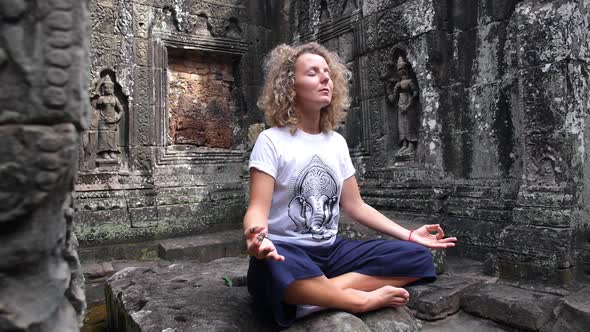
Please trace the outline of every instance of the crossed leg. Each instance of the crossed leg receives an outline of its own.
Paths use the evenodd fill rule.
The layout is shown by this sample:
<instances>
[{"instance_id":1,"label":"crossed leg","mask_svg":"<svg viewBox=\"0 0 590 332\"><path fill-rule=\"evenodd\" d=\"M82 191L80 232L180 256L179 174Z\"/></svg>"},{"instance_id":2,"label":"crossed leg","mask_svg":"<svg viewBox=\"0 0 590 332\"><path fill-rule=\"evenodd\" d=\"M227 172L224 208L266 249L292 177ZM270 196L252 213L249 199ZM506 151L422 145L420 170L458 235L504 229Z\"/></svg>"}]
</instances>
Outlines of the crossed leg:
<instances>
[{"instance_id":1,"label":"crossed leg","mask_svg":"<svg viewBox=\"0 0 590 332\"><path fill-rule=\"evenodd\" d=\"M365 312L387 307L398 307L404 305L409 300L409 293L404 289L399 287L417 280L417 278L395 277L377 277L352 272L330 279L322 276L295 281L286 290L285 302L291 304L308 304L354 312Z\"/></svg>"}]
</instances>

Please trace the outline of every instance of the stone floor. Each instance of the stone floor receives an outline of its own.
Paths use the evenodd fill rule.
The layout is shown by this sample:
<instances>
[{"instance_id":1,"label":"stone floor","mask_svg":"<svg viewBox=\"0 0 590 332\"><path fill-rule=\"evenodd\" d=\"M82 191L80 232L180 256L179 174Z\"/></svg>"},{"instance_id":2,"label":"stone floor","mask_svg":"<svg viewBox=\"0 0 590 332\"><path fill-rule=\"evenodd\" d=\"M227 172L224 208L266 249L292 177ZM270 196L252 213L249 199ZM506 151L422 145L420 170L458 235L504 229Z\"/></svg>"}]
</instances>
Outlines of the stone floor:
<instances>
[{"instance_id":1,"label":"stone floor","mask_svg":"<svg viewBox=\"0 0 590 332\"><path fill-rule=\"evenodd\" d=\"M159 256L169 259L89 261L84 264L84 272L87 282L87 297L89 306L83 332L122 331L273 331L277 328L255 320L250 307L250 299L244 286L248 258L235 251L240 238L226 235L209 238L187 238L163 241L159 245ZM409 288L411 298L407 308L399 310L390 309L357 316L341 312L326 312L315 314L292 327L290 331L331 330L350 331L587 331L590 324L590 287L579 286L568 290L527 285L507 284L485 274L481 262L448 257L445 271L434 284ZM111 312L111 329L107 328L107 309ZM235 256L217 259L224 256Z\"/></svg>"}]
</instances>

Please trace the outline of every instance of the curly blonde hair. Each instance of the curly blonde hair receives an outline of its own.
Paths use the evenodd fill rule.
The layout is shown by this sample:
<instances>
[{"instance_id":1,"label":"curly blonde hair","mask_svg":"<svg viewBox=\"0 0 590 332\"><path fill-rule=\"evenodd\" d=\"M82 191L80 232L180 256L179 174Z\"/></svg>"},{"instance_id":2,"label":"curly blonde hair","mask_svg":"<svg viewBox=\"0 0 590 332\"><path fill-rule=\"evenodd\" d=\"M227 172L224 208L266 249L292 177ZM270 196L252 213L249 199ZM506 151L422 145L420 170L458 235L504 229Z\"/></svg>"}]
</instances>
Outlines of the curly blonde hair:
<instances>
[{"instance_id":1,"label":"curly blonde hair","mask_svg":"<svg viewBox=\"0 0 590 332\"><path fill-rule=\"evenodd\" d=\"M298 120L295 113L295 98L294 94L295 74L295 63L299 56L308 53L319 55L324 58L330 69L330 76L334 85L331 103L322 108L320 116L320 130L325 133L335 129L346 115L345 111L350 105L348 82L351 76L350 72L337 54L328 50L316 42L294 46L282 44L274 48L267 56L264 61L265 83L261 95L258 100L257 105L265 114L267 125L282 127L290 125L295 133Z\"/></svg>"}]
</instances>

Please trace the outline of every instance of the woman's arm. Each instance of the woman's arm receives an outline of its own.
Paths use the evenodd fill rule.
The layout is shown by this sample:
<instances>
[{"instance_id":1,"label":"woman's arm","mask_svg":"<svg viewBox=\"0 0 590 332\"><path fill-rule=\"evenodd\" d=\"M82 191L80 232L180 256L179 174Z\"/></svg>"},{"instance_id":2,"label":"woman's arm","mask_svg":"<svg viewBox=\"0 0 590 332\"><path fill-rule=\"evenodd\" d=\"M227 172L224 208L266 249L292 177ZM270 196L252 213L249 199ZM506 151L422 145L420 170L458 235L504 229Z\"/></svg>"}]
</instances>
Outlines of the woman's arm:
<instances>
[{"instance_id":1,"label":"woman's arm","mask_svg":"<svg viewBox=\"0 0 590 332\"><path fill-rule=\"evenodd\" d=\"M271 204L274 187L274 178L269 175L254 168L250 169L250 195L249 204L244 219L244 233L247 244L248 254L259 259L263 259L284 260L284 257L278 254L272 242L267 238L268 216Z\"/></svg>"},{"instance_id":2,"label":"woman's arm","mask_svg":"<svg viewBox=\"0 0 590 332\"><path fill-rule=\"evenodd\" d=\"M397 238L403 240L409 240L431 248L440 249L451 247L455 245L456 238L444 238L444 233L442 229L439 225L425 225L413 231L411 231L397 224L369 205L365 203L361 197L357 182L355 177L353 176L344 181L340 202L343 209L348 215L358 222L372 229ZM432 235L431 232L437 232Z\"/></svg>"}]
</instances>

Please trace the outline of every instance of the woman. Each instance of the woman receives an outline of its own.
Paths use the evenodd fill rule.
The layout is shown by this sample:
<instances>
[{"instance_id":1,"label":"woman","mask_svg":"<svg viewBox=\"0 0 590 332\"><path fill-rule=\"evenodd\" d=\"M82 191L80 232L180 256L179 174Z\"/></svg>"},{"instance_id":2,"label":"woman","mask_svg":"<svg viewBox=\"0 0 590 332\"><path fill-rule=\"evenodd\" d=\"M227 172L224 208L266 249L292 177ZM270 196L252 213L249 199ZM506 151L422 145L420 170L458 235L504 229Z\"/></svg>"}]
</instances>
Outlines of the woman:
<instances>
[{"instance_id":1,"label":"woman","mask_svg":"<svg viewBox=\"0 0 590 332\"><path fill-rule=\"evenodd\" d=\"M346 142L343 137L332 130L344 115L343 110L349 106L347 81L350 74L337 55L314 42L298 46L280 45L271 52L265 62L266 81L258 105L265 113L267 121L273 127L260 133L252 152L250 162L250 201L244 220L245 235L250 259L248 275L248 288L253 297L257 311L271 317L280 327L288 327L296 318L318 309L330 308L353 312L364 312L386 307L397 307L406 304L410 294L401 286L432 281L436 278L431 254L424 246L440 249L454 246L455 238L445 238L440 225L426 225L412 231L403 228L363 202L359 192ZM337 236L340 208L357 221L371 228L405 241L378 240L364 241L345 240Z\"/></svg>"}]
</instances>

